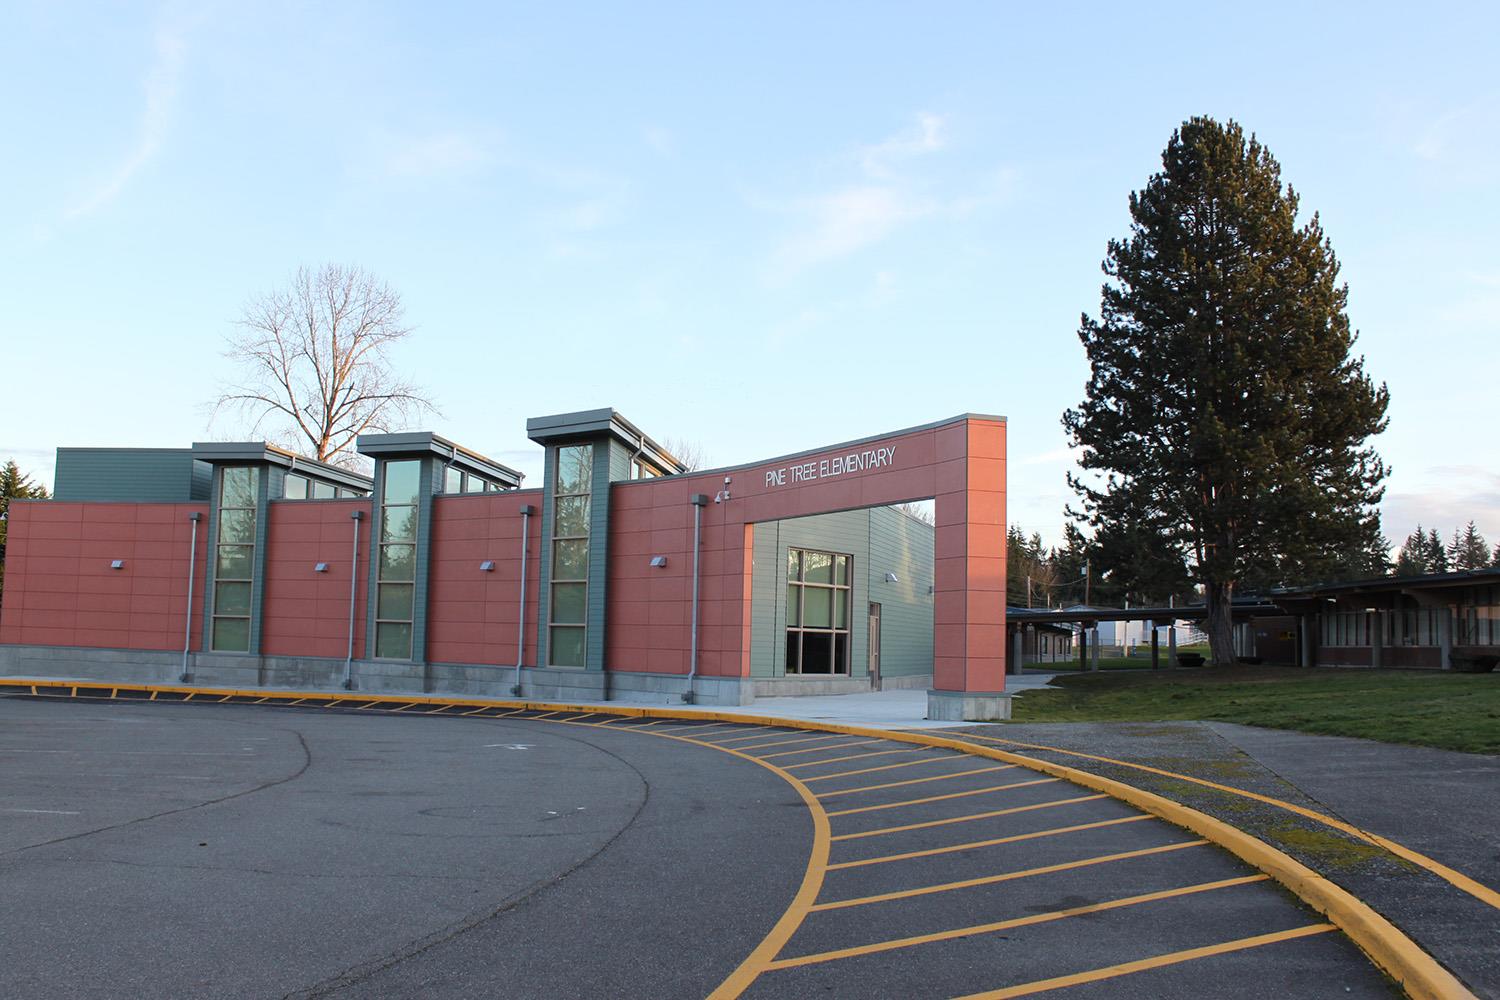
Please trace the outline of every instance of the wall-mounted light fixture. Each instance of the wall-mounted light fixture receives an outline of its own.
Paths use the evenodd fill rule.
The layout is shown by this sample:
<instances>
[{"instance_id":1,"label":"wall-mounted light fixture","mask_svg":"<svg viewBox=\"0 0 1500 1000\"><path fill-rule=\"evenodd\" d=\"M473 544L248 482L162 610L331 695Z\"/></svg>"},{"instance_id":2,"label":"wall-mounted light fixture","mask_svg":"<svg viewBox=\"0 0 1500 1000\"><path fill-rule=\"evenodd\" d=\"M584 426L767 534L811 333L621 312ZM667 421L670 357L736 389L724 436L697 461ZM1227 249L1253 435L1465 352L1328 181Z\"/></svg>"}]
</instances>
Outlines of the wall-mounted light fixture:
<instances>
[{"instance_id":1,"label":"wall-mounted light fixture","mask_svg":"<svg viewBox=\"0 0 1500 1000\"><path fill-rule=\"evenodd\" d=\"M885 582L894 584L899 582L897 575L889 571L884 574Z\"/></svg>"},{"instance_id":2,"label":"wall-mounted light fixture","mask_svg":"<svg viewBox=\"0 0 1500 1000\"><path fill-rule=\"evenodd\" d=\"M493 572L495 565L494 561L488 560L480 562L479 569L483 572Z\"/></svg>"},{"instance_id":3,"label":"wall-mounted light fixture","mask_svg":"<svg viewBox=\"0 0 1500 1000\"><path fill-rule=\"evenodd\" d=\"M650 560L649 565L653 568L665 568L668 564L668 559L664 556L653 556Z\"/></svg>"},{"instance_id":4,"label":"wall-mounted light fixture","mask_svg":"<svg viewBox=\"0 0 1500 1000\"><path fill-rule=\"evenodd\" d=\"M124 561L117 559L111 561L110 566L111 570L120 570L124 568Z\"/></svg>"},{"instance_id":5,"label":"wall-mounted light fixture","mask_svg":"<svg viewBox=\"0 0 1500 1000\"><path fill-rule=\"evenodd\" d=\"M314 569L314 573L326 573L329 569L329 564L325 562L320 562L315 564Z\"/></svg>"}]
</instances>

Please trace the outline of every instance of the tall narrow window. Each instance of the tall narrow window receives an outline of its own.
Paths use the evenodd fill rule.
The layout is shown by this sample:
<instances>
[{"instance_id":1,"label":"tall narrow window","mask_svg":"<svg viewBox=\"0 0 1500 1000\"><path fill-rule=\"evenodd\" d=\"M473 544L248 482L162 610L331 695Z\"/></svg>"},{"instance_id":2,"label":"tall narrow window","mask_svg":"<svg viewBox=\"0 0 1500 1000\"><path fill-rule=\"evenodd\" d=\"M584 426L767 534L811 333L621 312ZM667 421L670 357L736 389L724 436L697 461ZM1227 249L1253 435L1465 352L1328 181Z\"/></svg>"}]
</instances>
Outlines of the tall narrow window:
<instances>
[{"instance_id":1,"label":"tall narrow window","mask_svg":"<svg viewBox=\"0 0 1500 1000\"><path fill-rule=\"evenodd\" d=\"M245 652L249 651L251 601L255 548L258 487L258 468L246 467L225 467L221 472L217 535L214 564L214 601L211 646L214 651Z\"/></svg>"},{"instance_id":2,"label":"tall narrow window","mask_svg":"<svg viewBox=\"0 0 1500 1000\"><path fill-rule=\"evenodd\" d=\"M377 658L410 659L412 655L412 637L414 614L414 590L420 473L420 461L410 460L386 463L382 491L377 588L375 654Z\"/></svg>"},{"instance_id":3,"label":"tall narrow window","mask_svg":"<svg viewBox=\"0 0 1500 1000\"><path fill-rule=\"evenodd\" d=\"M593 450L591 444L559 448L553 498L551 596L549 659L550 665L581 667L587 665L585 652L590 513Z\"/></svg>"},{"instance_id":4,"label":"tall narrow window","mask_svg":"<svg viewBox=\"0 0 1500 1000\"><path fill-rule=\"evenodd\" d=\"M787 575L786 673L819 674L847 673L849 669L849 606L851 591L851 557L847 555L790 548Z\"/></svg>"}]
</instances>

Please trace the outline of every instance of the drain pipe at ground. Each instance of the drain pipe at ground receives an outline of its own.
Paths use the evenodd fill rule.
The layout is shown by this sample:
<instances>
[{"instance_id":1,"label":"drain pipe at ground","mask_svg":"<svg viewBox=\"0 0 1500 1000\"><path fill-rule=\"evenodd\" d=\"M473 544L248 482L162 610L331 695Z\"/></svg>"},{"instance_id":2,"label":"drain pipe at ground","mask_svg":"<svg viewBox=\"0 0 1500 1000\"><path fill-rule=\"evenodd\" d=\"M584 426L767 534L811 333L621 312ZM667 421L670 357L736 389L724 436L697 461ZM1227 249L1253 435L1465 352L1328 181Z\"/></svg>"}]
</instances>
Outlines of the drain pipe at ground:
<instances>
[{"instance_id":1,"label":"drain pipe at ground","mask_svg":"<svg viewBox=\"0 0 1500 1000\"><path fill-rule=\"evenodd\" d=\"M360 523L364 515L363 510L353 510L350 515L354 523L351 563L351 576L346 657L343 686L347 690L354 690L353 667L353 657L356 605L356 591L358 579L358 571Z\"/></svg>"},{"instance_id":2,"label":"drain pipe at ground","mask_svg":"<svg viewBox=\"0 0 1500 1000\"><path fill-rule=\"evenodd\" d=\"M180 682L187 683L191 680L189 665L193 611L193 596L196 556L196 543L198 524L202 517L202 513L194 511L189 516L192 523L189 562L189 571L187 591L187 608L181 670L179 678Z\"/></svg>"},{"instance_id":3,"label":"drain pipe at ground","mask_svg":"<svg viewBox=\"0 0 1500 1000\"><path fill-rule=\"evenodd\" d=\"M690 650L690 667L683 699L684 704L694 704L694 684L698 667L700 547L701 531L701 514L708 501L706 494L695 494L689 499L694 508L694 525L692 571L693 575Z\"/></svg>"},{"instance_id":4,"label":"drain pipe at ground","mask_svg":"<svg viewBox=\"0 0 1500 1000\"><path fill-rule=\"evenodd\" d=\"M520 512L523 519L523 527L521 539L520 588L518 627L518 637L515 680L511 693L518 698L522 695L522 665L524 657L526 589L527 581L526 574L529 537L529 519L534 510L533 505L521 505Z\"/></svg>"}]
</instances>

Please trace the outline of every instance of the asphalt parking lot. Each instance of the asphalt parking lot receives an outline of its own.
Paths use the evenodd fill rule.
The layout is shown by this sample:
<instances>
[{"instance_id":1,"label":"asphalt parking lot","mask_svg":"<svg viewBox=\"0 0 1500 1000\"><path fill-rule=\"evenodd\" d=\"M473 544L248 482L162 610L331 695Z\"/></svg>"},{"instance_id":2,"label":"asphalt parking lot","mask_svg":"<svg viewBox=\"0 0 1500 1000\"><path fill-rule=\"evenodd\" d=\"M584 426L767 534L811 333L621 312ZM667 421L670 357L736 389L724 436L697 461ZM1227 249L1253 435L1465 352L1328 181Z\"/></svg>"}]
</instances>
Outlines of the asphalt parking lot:
<instances>
[{"instance_id":1,"label":"asphalt parking lot","mask_svg":"<svg viewBox=\"0 0 1500 1000\"><path fill-rule=\"evenodd\" d=\"M1024 769L945 750L784 728L499 709L427 718L404 712L16 698L0 698L0 848L0 994L9 997L922 997L1050 995L1060 997L1386 997L1399 994L1353 945L1275 884L1218 849L1121 803Z\"/></svg>"}]
</instances>

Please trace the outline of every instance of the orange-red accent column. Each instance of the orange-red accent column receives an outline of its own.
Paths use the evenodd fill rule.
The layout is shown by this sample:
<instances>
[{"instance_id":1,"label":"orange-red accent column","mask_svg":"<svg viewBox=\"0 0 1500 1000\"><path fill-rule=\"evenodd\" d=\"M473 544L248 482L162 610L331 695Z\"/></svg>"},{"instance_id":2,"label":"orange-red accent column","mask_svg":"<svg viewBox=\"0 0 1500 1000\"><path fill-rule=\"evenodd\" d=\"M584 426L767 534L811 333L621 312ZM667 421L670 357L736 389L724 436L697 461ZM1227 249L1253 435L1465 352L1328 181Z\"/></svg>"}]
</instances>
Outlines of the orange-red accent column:
<instances>
[{"instance_id":1,"label":"orange-red accent column","mask_svg":"<svg viewBox=\"0 0 1500 1000\"><path fill-rule=\"evenodd\" d=\"M1002 421L972 418L937 430L935 481L934 694L929 708L932 717L1003 717L1006 660L1005 623L1006 524L1005 519L1005 425ZM938 704L946 693L995 698L994 702L954 703L945 711Z\"/></svg>"}]
</instances>

